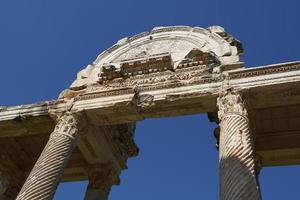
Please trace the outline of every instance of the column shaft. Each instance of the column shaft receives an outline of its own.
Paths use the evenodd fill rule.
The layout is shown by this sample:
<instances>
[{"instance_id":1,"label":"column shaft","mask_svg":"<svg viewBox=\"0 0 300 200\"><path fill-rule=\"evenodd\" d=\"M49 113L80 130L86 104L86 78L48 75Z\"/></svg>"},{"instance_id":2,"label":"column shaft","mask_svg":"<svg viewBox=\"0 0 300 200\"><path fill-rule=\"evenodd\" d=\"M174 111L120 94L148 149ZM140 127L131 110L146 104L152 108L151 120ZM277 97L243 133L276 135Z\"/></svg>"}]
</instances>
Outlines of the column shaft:
<instances>
[{"instance_id":1,"label":"column shaft","mask_svg":"<svg viewBox=\"0 0 300 200\"><path fill-rule=\"evenodd\" d=\"M220 170L220 200L260 200L261 198L255 167L255 159L252 135L250 131L248 115L243 102L241 96L234 92L230 91L218 98L219 113L218 111L220 122L220 144L219 148Z\"/></svg>"},{"instance_id":2,"label":"column shaft","mask_svg":"<svg viewBox=\"0 0 300 200\"><path fill-rule=\"evenodd\" d=\"M72 152L75 146L75 142L78 136L78 128L77 126L78 122L74 115L69 112L67 112L59 119L54 131L50 136L49 140L36 163L27 179L24 184L19 194L16 199L19 200L48 200L53 199L56 189L59 183Z\"/></svg>"}]
</instances>

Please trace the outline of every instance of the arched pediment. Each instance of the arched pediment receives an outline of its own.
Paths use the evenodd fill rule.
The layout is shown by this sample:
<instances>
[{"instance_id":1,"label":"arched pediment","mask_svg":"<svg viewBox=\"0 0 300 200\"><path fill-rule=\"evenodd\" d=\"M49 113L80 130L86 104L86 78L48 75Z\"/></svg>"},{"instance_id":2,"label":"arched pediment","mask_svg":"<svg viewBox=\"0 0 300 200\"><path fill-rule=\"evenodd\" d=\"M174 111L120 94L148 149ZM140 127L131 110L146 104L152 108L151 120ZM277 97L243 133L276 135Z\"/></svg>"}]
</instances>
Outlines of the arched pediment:
<instances>
[{"instance_id":1,"label":"arched pediment","mask_svg":"<svg viewBox=\"0 0 300 200\"><path fill-rule=\"evenodd\" d=\"M93 63L77 74L79 75L71 87L73 89L80 89L92 84L99 82L103 79L108 78L117 78L121 76L128 75L128 73L136 73L127 66L136 67L138 63L142 64L148 63L149 66L155 66L151 61L154 61L161 66L165 64L168 70L177 69L184 61L191 52L196 50L203 53L203 55L211 55L222 65L232 64L240 62L239 57L243 52L241 45L236 39L226 33L222 27L216 26L210 27L207 29L197 27L177 26L170 27L158 27L149 32L144 32L129 38L123 38L110 48L101 53ZM148 72L155 72L161 70L154 67L149 67L149 68ZM127 68L127 72L123 69Z\"/></svg>"}]
</instances>

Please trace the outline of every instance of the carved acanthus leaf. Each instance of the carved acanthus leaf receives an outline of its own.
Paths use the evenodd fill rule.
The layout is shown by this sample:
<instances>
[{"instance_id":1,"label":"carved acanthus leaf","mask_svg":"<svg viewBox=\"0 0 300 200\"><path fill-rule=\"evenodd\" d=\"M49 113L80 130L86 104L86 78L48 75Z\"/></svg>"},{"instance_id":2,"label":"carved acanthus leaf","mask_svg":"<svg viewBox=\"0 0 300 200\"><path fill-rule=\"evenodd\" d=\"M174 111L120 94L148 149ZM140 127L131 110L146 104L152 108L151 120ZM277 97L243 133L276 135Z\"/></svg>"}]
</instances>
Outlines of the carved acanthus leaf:
<instances>
[{"instance_id":1,"label":"carved acanthus leaf","mask_svg":"<svg viewBox=\"0 0 300 200\"><path fill-rule=\"evenodd\" d=\"M135 123L131 123L129 124L121 124L117 126L117 131L118 135L115 139L116 144L117 144L120 151L123 152L124 156L129 157L137 156L139 151L139 150L135 142L134 141L135 131L135 127L136 127Z\"/></svg>"},{"instance_id":2,"label":"carved acanthus leaf","mask_svg":"<svg viewBox=\"0 0 300 200\"><path fill-rule=\"evenodd\" d=\"M239 114L245 116L247 116L247 112L245 108L244 102L240 94L236 92L231 90L228 90L219 96L217 100L217 104L219 109L218 114L219 119L222 120L223 117L227 114Z\"/></svg>"},{"instance_id":3,"label":"carved acanthus leaf","mask_svg":"<svg viewBox=\"0 0 300 200\"><path fill-rule=\"evenodd\" d=\"M59 134L63 134L72 139L75 140L75 138L79 138L77 136L77 134L81 134L85 132L86 132L87 124L87 120L86 116L82 113L78 112L78 113L68 111L58 118L57 119L57 123L54 130L52 134L54 135Z\"/></svg>"},{"instance_id":4,"label":"carved acanthus leaf","mask_svg":"<svg viewBox=\"0 0 300 200\"><path fill-rule=\"evenodd\" d=\"M90 167L88 170L89 184L88 188L99 189L108 194L110 191L112 186L115 185L119 185L120 183L120 177L119 179L120 172L114 168L112 163L102 163Z\"/></svg>"}]
</instances>

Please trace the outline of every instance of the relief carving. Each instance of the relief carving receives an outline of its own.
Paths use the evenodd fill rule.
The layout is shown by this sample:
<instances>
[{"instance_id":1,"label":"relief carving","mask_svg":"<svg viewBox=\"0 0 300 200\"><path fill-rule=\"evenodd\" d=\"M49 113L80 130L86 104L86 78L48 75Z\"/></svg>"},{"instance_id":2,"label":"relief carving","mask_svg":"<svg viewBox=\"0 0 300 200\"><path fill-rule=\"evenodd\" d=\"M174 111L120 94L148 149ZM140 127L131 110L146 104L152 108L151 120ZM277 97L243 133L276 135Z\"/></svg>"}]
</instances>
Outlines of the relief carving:
<instances>
[{"instance_id":1,"label":"relief carving","mask_svg":"<svg viewBox=\"0 0 300 200\"><path fill-rule=\"evenodd\" d=\"M226 90L228 91L223 92L217 100L217 105L219 109L218 114L218 116L220 120L227 114L237 114L245 116L247 116L247 112L245 108L244 102L241 96L241 95L236 92L231 90Z\"/></svg>"},{"instance_id":2,"label":"relief carving","mask_svg":"<svg viewBox=\"0 0 300 200\"><path fill-rule=\"evenodd\" d=\"M205 29L197 27L189 27L176 26L172 27L159 27L154 29L150 32L145 32L129 38L125 38L121 40L115 45L100 54L94 63L89 65L85 69L78 73L77 80L71 86L71 90L81 90L96 83L103 83L103 88L105 88L105 81L117 79L125 79L133 76L137 76L155 73L160 73L188 67L205 65L212 72L212 68L219 65L239 63L240 47L242 46L232 37L225 33L225 30L219 27L213 29L211 28ZM184 81L189 77L183 77ZM184 76L180 74L179 76Z\"/></svg>"},{"instance_id":3,"label":"relief carving","mask_svg":"<svg viewBox=\"0 0 300 200\"><path fill-rule=\"evenodd\" d=\"M124 90L132 91L138 87L140 91L154 90L158 89L178 87L187 85L200 84L222 81L223 79L220 68L219 61L209 53L204 53L196 49L191 50L176 70L170 65L166 66L160 62L156 64L146 64L150 60L145 60L145 62L141 64L140 62L133 62L133 64L124 63L122 64L126 65L126 72L121 70L125 70L122 66L118 69L114 67L110 67L108 71L103 71L100 75L99 83L87 87L86 94L81 95L76 99L83 99L104 96L110 96L124 94ZM163 54L161 61L165 59ZM158 59L161 57L157 57L154 59Z\"/></svg>"},{"instance_id":4,"label":"relief carving","mask_svg":"<svg viewBox=\"0 0 300 200\"><path fill-rule=\"evenodd\" d=\"M63 114L63 115L58 117L56 126L52 134L53 136L62 134L66 136L75 141L78 137L79 134L82 134L86 132L87 124L87 120L86 115L85 117L83 113L73 113L68 111Z\"/></svg>"},{"instance_id":5,"label":"relief carving","mask_svg":"<svg viewBox=\"0 0 300 200\"><path fill-rule=\"evenodd\" d=\"M127 157L133 157L138 155L139 151L139 149L134 141L135 134L135 130L136 126L135 123L133 124L122 124L117 126L117 137L115 137L116 140L119 148L123 153Z\"/></svg>"},{"instance_id":6,"label":"relief carving","mask_svg":"<svg viewBox=\"0 0 300 200\"><path fill-rule=\"evenodd\" d=\"M103 164L99 164L92 166L88 169L88 173L89 183L88 187L94 189L99 189L107 194L109 194L110 191L112 186L115 185L119 185L120 183L120 177L119 179L120 172L118 171L114 168L112 163L101 163Z\"/></svg>"},{"instance_id":7,"label":"relief carving","mask_svg":"<svg viewBox=\"0 0 300 200\"><path fill-rule=\"evenodd\" d=\"M137 108L139 111L140 109L142 110L146 109L154 105L154 96L149 94L140 94L140 92L137 86L136 88L135 86L134 91L135 93L133 97L132 102Z\"/></svg>"},{"instance_id":8,"label":"relief carving","mask_svg":"<svg viewBox=\"0 0 300 200\"><path fill-rule=\"evenodd\" d=\"M273 74L287 72L300 70L300 64L296 64L292 63L291 64L282 66L281 65L262 68L253 69L245 71L238 71L229 73L229 79L236 79L249 77L253 77L263 75Z\"/></svg>"}]
</instances>

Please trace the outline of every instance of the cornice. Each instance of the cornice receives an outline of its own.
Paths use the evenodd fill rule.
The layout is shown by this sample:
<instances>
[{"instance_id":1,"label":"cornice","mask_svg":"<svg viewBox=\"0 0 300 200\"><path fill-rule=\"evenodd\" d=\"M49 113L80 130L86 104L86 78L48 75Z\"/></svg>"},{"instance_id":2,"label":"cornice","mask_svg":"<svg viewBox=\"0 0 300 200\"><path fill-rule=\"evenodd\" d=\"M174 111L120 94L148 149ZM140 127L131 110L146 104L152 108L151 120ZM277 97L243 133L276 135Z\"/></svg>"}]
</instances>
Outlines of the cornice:
<instances>
[{"instance_id":1,"label":"cornice","mask_svg":"<svg viewBox=\"0 0 300 200\"><path fill-rule=\"evenodd\" d=\"M279 64L263 66L250 68L236 71L232 72L228 72L229 79L231 80L245 78L254 77L264 75L268 75L281 73L295 71L299 71L300 69L300 61L297 61L295 62L281 63Z\"/></svg>"}]
</instances>

